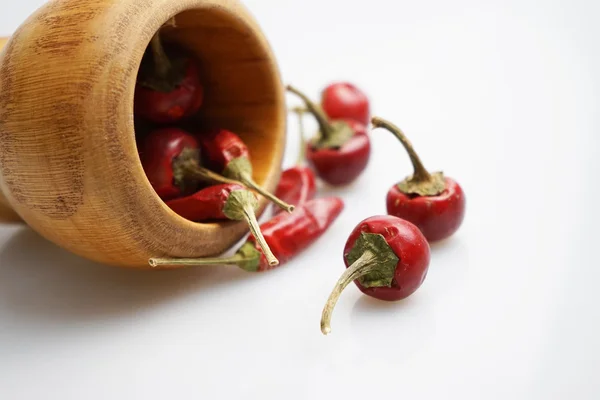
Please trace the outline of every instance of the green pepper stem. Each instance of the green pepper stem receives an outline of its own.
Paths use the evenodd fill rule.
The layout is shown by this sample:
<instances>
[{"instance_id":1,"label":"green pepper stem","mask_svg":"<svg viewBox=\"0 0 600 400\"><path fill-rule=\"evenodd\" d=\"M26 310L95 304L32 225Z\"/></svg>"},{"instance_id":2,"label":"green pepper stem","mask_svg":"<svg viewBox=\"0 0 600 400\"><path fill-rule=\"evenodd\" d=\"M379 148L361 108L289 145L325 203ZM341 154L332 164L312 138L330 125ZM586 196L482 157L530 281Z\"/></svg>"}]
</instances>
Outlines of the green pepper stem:
<instances>
[{"instance_id":1,"label":"green pepper stem","mask_svg":"<svg viewBox=\"0 0 600 400\"><path fill-rule=\"evenodd\" d=\"M329 122L328 118L321 108L314 103L310 98L300 91L291 85L286 86L286 90L296 95L301 98L304 102L309 112L314 116L318 123L321 133L324 138L328 138L334 133L334 129Z\"/></svg>"},{"instance_id":2,"label":"green pepper stem","mask_svg":"<svg viewBox=\"0 0 600 400\"><path fill-rule=\"evenodd\" d=\"M336 284L327 301L322 313L321 324L321 330L324 335L331 333L331 328L330 324L333 311L342 292L350 283L364 276L376 271L378 267L377 258L375 253L369 250L367 250L350 266L346 269Z\"/></svg>"},{"instance_id":3,"label":"green pepper stem","mask_svg":"<svg viewBox=\"0 0 600 400\"><path fill-rule=\"evenodd\" d=\"M249 259L245 259L242 257L236 255L236 256L225 258L187 258L183 259L169 258L151 258L149 261L149 265L154 268L161 267L203 266L214 265L231 265L238 266L246 261L252 261Z\"/></svg>"},{"instance_id":4,"label":"green pepper stem","mask_svg":"<svg viewBox=\"0 0 600 400\"><path fill-rule=\"evenodd\" d=\"M206 181L221 183L226 184L242 184L241 182L227 178L206 168L198 166L197 164L191 162L186 164L184 168L187 175L199 180Z\"/></svg>"},{"instance_id":5,"label":"green pepper stem","mask_svg":"<svg viewBox=\"0 0 600 400\"><path fill-rule=\"evenodd\" d=\"M306 155L306 143L305 136L304 121L303 117L306 110L304 107L296 107L291 110L297 114L299 127L300 148L298 153L298 157L296 161L296 166L302 166L304 163Z\"/></svg>"},{"instance_id":6,"label":"green pepper stem","mask_svg":"<svg viewBox=\"0 0 600 400\"><path fill-rule=\"evenodd\" d=\"M404 147L410 157L414 170L414 172L412 180L416 182L431 181L431 175L424 166L407 137L399 127L388 121L378 117L373 117L371 122L374 128L383 128L389 131L397 137Z\"/></svg>"},{"instance_id":7,"label":"green pepper stem","mask_svg":"<svg viewBox=\"0 0 600 400\"><path fill-rule=\"evenodd\" d=\"M157 31L153 37L151 41L151 48L152 50L155 68L155 71L158 77L163 78L167 77L172 67L172 65L167 55L161 42L160 31Z\"/></svg>"},{"instance_id":8,"label":"green pepper stem","mask_svg":"<svg viewBox=\"0 0 600 400\"><path fill-rule=\"evenodd\" d=\"M252 205L246 205L243 209L244 218L249 226L251 232L262 251L266 259L270 266L275 266L279 265L279 261L272 252L261 231L253 209Z\"/></svg>"},{"instance_id":9,"label":"green pepper stem","mask_svg":"<svg viewBox=\"0 0 600 400\"><path fill-rule=\"evenodd\" d=\"M295 206L289 204L280 199L269 192L264 190L257 184L253 180L250 175L246 173L242 173L240 176L240 181L247 187L257 192L269 200L282 209L290 213L294 211Z\"/></svg>"}]
</instances>

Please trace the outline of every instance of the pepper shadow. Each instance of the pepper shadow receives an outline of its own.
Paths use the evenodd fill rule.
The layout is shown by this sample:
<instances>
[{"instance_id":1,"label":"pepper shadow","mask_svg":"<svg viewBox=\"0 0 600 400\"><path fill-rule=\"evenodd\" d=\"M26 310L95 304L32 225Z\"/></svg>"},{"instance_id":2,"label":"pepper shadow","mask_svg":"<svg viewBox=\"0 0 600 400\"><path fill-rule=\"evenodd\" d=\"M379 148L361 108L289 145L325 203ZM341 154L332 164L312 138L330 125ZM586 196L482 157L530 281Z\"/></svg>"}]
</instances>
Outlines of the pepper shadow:
<instances>
[{"instance_id":1,"label":"pepper shadow","mask_svg":"<svg viewBox=\"0 0 600 400\"><path fill-rule=\"evenodd\" d=\"M116 268L92 262L72 254L48 241L30 229L25 228L16 233L0 251L0 314L11 314L11 320L48 321L58 324L94 319L117 317L138 312L187 294L200 292L208 288L215 290L224 285L238 284L254 276L235 267L215 266L176 270L148 271Z\"/></svg>"},{"instance_id":2,"label":"pepper shadow","mask_svg":"<svg viewBox=\"0 0 600 400\"><path fill-rule=\"evenodd\" d=\"M394 348L394 358L400 362L405 363L419 352L423 350L436 334L436 327L435 314L431 304L423 293L417 293L403 300L395 302L382 301L365 295L361 296L355 303L352 309L350 323L352 331L361 343L369 343L376 347L375 351L380 351L384 354L389 351L389 346L393 344ZM369 354L367 352L364 357L368 358Z\"/></svg>"},{"instance_id":3,"label":"pepper shadow","mask_svg":"<svg viewBox=\"0 0 600 400\"><path fill-rule=\"evenodd\" d=\"M438 241L429 244L430 246L431 251L435 253L439 253L447 251L452 247L456 245L457 240L458 239L453 236L448 237L448 238Z\"/></svg>"}]
</instances>

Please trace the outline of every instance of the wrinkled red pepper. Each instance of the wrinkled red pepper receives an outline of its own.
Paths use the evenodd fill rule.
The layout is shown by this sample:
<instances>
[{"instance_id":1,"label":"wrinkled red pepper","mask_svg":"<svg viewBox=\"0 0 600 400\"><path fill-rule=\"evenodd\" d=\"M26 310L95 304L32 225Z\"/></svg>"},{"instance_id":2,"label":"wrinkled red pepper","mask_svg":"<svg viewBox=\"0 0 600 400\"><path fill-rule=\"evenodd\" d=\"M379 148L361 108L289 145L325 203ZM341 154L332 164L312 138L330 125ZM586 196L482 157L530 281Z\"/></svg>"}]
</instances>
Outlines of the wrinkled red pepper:
<instances>
[{"instance_id":1,"label":"wrinkled red pepper","mask_svg":"<svg viewBox=\"0 0 600 400\"><path fill-rule=\"evenodd\" d=\"M388 121L378 117L373 117L373 128L384 128L394 134L402 144L410 157L414 170L411 176L396 184L389 189L386 201L388 214L407 220L416 225L422 232L429 242L445 239L454 234L462 224L465 215L466 203L465 193L458 182L440 172L431 173L426 169L411 143L399 127Z\"/></svg>"},{"instance_id":2,"label":"wrinkled red pepper","mask_svg":"<svg viewBox=\"0 0 600 400\"><path fill-rule=\"evenodd\" d=\"M304 110L299 107L293 110L298 114L300 126L299 136L300 138L300 146L299 155L295 166L287 169L282 174L280 180L275 192L276 196L284 201L297 207L302 205L315 197L317 191L315 174L311 169L303 165L305 157L305 152L306 144L304 138L304 130L302 122Z\"/></svg>"},{"instance_id":3,"label":"wrinkled red pepper","mask_svg":"<svg viewBox=\"0 0 600 400\"><path fill-rule=\"evenodd\" d=\"M318 176L330 185L339 186L350 184L360 176L367 166L370 158L371 149L370 140L365 126L354 120L330 120L323 110L297 89L288 85L287 90L301 98L304 102L308 110L315 118L319 125L319 134L307 145L307 158L310 164L315 170Z\"/></svg>"},{"instance_id":4,"label":"wrinkled red pepper","mask_svg":"<svg viewBox=\"0 0 600 400\"><path fill-rule=\"evenodd\" d=\"M297 207L301 206L316 196L316 181L314 173L310 168L303 166L295 166L288 169L283 172L280 181L276 190L275 195L284 201Z\"/></svg>"},{"instance_id":5,"label":"wrinkled red pepper","mask_svg":"<svg viewBox=\"0 0 600 400\"><path fill-rule=\"evenodd\" d=\"M304 205L297 208L293 214L281 213L260 226L266 241L271 249L282 265L289 261L296 255L307 248L323 235L344 209L344 202L339 198L333 197L312 200ZM259 272L274 269L269 264L254 239L250 237L247 242L243 245L233 257L227 258L181 259L165 259L155 258L150 260L149 264L153 267L217 265L234 265L250 272Z\"/></svg>"},{"instance_id":6,"label":"wrinkled red pepper","mask_svg":"<svg viewBox=\"0 0 600 400\"><path fill-rule=\"evenodd\" d=\"M194 136L183 130L176 128L164 128L153 131L145 138L141 146L140 157L145 172L151 184L161 199L168 200L197 191L199 181L229 183L237 183L200 166L200 153L198 141Z\"/></svg>"},{"instance_id":7,"label":"wrinkled red pepper","mask_svg":"<svg viewBox=\"0 0 600 400\"><path fill-rule=\"evenodd\" d=\"M249 150L247 146L239 136L232 132L224 129L220 129L204 133L198 136L201 147L205 165L214 170L217 171L227 178L239 181L248 187L262 195L281 208L289 212L293 211L294 207L261 188L258 184L255 183L252 177L253 172Z\"/></svg>"},{"instance_id":8,"label":"wrinkled red pepper","mask_svg":"<svg viewBox=\"0 0 600 400\"><path fill-rule=\"evenodd\" d=\"M430 259L430 247L425 237L416 226L405 220L392 216L384 216L380 215L368 218L359 223L351 233L344 248L344 261L347 268L336 284L323 310L321 322L321 329L324 334L328 334L331 330L330 323L333 310L342 292L353 281L363 293L377 299L388 301L396 301L404 299L414 293L423 283L427 275Z\"/></svg>"},{"instance_id":9,"label":"wrinkled red pepper","mask_svg":"<svg viewBox=\"0 0 600 400\"><path fill-rule=\"evenodd\" d=\"M204 99L204 89L200 81L200 71L197 61L190 57L178 57L171 59L166 54L161 42L159 33L155 33L150 46L153 55L151 63L143 62L141 68L135 93L135 114L155 123L172 123L195 114L200 108Z\"/></svg>"},{"instance_id":10,"label":"wrinkled red pepper","mask_svg":"<svg viewBox=\"0 0 600 400\"><path fill-rule=\"evenodd\" d=\"M176 199L166 202L169 207L180 216L195 222L229 219L239 221L244 220L248 225L252 233L257 239L258 244L266 258L268 264L275 267L279 262L271 251L260 230L259 225L256 219L255 213L258 208L258 201L255 195L243 186L238 184L223 184L209 187L202 190L190 196Z\"/></svg>"}]
</instances>

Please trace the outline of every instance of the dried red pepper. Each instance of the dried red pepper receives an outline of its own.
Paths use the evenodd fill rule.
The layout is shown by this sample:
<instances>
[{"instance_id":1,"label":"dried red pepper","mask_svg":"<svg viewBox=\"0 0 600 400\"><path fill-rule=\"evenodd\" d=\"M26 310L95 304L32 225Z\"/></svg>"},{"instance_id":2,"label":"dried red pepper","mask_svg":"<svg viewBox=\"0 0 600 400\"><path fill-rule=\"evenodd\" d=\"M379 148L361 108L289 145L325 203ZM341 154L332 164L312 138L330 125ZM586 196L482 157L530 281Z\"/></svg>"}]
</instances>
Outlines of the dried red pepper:
<instances>
[{"instance_id":1,"label":"dried red pepper","mask_svg":"<svg viewBox=\"0 0 600 400\"><path fill-rule=\"evenodd\" d=\"M277 197L288 203L299 207L315 197L316 193L316 180L314 172L309 168L303 165L305 160L305 152L306 144L304 138L303 117L304 109L296 107L293 111L298 114L300 125L300 146L299 155L295 166L287 169L282 173L281 178L275 192Z\"/></svg>"},{"instance_id":2,"label":"dried red pepper","mask_svg":"<svg viewBox=\"0 0 600 400\"><path fill-rule=\"evenodd\" d=\"M330 322L333 310L343 290L353 281L364 294L385 301L398 301L411 295L421 286L427 275L430 259L430 248L426 239L417 227L408 221L392 216L374 216L364 220L357 225L348 238L344 250L344 262L347 268L336 284L323 310L321 322L321 330L325 335L330 332Z\"/></svg>"},{"instance_id":3,"label":"dried red pepper","mask_svg":"<svg viewBox=\"0 0 600 400\"><path fill-rule=\"evenodd\" d=\"M241 182L248 187L265 197L284 210L291 212L294 210L294 206L287 203L270 193L261 188L252 178L253 170L248 147L239 136L232 132L224 129L219 129L199 135L199 140L206 165L228 178Z\"/></svg>"},{"instance_id":4,"label":"dried red pepper","mask_svg":"<svg viewBox=\"0 0 600 400\"><path fill-rule=\"evenodd\" d=\"M370 107L369 100L365 93L354 85L348 82L337 82L329 85L322 91L321 104L323 111L332 119L350 119L355 120L364 125L368 125L370 121Z\"/></svg>"},{"instance_id":5,"label":"dried red pepper","mask_svg":"<svg viewBox=\"0 0 600 400\"><path fill-rule=\"evenodd\" d=\"M203 103L204 95L204 90L200 80L200 71L197 61L190 57L178 55L171 58L166 53L161 41L159 31L153 37L150 47L152 55L152 62L144 60L141 67L135 94L135 113L153 122L160 123L167 123L176 122L197 112Z\"/></svg>"},{"instance_id":6,"label":"dried red pepper","mask_svg":"<svg viewBox=\"0 0 600 400\"><path fill-rule=\"evenodd\" d=\"M287 89L302 99L305 103L308 110L316 119L319 125L319 134L307 145L307 159L312 167L316 170L318 176L329 184L337 186L346 185L354 181L364 170L369 163L371 149L370 140L365 126L354 120L334 120L330 121L322 110L304 94L292 86L288 86Z\"/></svg>"},{"instance_id":7,"label":"dried red pepper","mask_svg":"<svg viewBox=\"0 0 600 400\"><path fill-rule=\"evenodd\" d=\"M257 197L242 185L236 184L222 184L206 188L190 196L176 199L166 202L169 207L179 215L189 220L197 222L228 219L238 221L245 221L250 229L265 257L268 264L274 266L279 264L277 258L273 255L260 230L255 213L259 206Z\"/></svg>"},{"instance_id":8,"label":"dried red pepper","mask_svg":"<svg viewBox=\"0 0 600 400\"><path fill-rule=\"evenodd\" d=\"M340 198L334 197L314 199L296 209L292 214L282 213L261 225L260 228L268 245L282 265L289 261L296 255L307 248L323 235L344 209L344 203ZM250 272L260 272L274 268L269 264L257 245L254 238L250 237L246 243L241 247L233 257L227 258L181 259L166 259L156 258L149 260L149 264L153 267L186 266L217 265L234 265Z\"/></svg>"},{"instance_id":9,"label":"dried red pepper","mask_svg":"<svg viewBox=\"0 0 600 400\"><path fill-rule=\"evenodd\" d=\"M199 182L240 183L221 176L207 169L200 166L200 153L198 141L195 137L187 132L177 128L164 128L152 132L144 139L140 156L144 170L151 184L159 196L164 200L168 200L197 191Z\"/></svg>"},{"instance_id":10,"label":"dried red pepper","mask_svg":"<svg viewBox=\"0 0 600 400\"><path fill-rule=\"evenodd\" d=\"M400 128L390 122L375 116L372 121L374 128L383 128L394 134L402 144L410 157L414 170L413 175L392 186L387 195L387 213L406 220L416 225L430 242L441 240L447 238L456 232L463 222L466 206L466 199L463 189L454 179L446 176L441 172L430 173L424 166L409 140Z\"/></svg>"}]
</instances>

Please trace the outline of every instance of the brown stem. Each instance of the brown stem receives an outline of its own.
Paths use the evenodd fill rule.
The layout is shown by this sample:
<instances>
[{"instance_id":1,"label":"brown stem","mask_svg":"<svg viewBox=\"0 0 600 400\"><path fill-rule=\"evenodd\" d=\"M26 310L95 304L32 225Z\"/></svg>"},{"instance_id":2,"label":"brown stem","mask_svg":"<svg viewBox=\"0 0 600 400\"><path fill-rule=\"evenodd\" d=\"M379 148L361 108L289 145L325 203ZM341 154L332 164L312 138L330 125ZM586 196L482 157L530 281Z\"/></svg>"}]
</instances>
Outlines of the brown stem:
<instances>
[{"instance_id":1,"label":"brown stem","mask_svg":"<svg viewBox=\"0 0 600 400\"><path fill-rule=\"evenodd\" d=\"M154 268L158 267L173 266L171 267L188 266L194 266L217 265L236 265L236 266L245 261L242 257L236 256L226 258L197 258L199 259L191 258L182 259L164 258L151 258L149 261L149 265Z\"/></svg>"},{"instance_id":2,"label":"brown stem","mask_svg":"<svg viewBox=\"0 0 600 400\"><path fill-rule=\"evenodd\" d=\"M194 164L195 163L189 163L185 165L185 174L196 179L204 181L209 181L226 184L242 184L241 182L227 178L208 169Z\"/></svg>"},{"instance_id":3,"label":"brown stem","mask_svg":"<svg viewBox=\"0 0 600 400\"><path fill-rule=\"evenodd\" d=\"M155 71L158 77L163 78L167 77L172 67L172 65L167 55L161 42L160 35L160 31L158 31L153 37L151 41L151 47L154 59Z\"/></svg>"},{"instance_id":4,"label":"brown stem","mask_svg":"<svg viewBox=\"0 0 600 400\"><path fill-rule=\"evenodd\" d=\"M304 114L306 111L306 109L302 107L296 107L291 110L297 114L298 118L299 126L300 148L298 153L298 157L296 161L296 166L302 166L304 163L306 155L306 144L304 128L303 119Z\"/></svg>"},{"instance_id":5,"label":"brown stem","mask_svg":"<svg viewBox=\"0 0 600 400\"><path fill-rule=\"evenodd\" d=\"M269 192L262 189L259 185L255 183L249 174L243 172L240 177L240 181L246 186L251 189L257 192L269 200L282 209L290 213L294 211L295 206L289 204L283 201L275 196Z\"/></svg>"},{"instance_id":6,"label":"brown stem","mask_svg":"<svg viewBox=\"0 0 600 400\"><path fill-rule=\"evenodd\" d=\"M350 266L346 269L336 284L327 301L322 313L321 324L321 330L324 335L330 334L331 330L330 323L333 310L343 290L353 281L378 270L377 255L368 249Z\"/></svg>"},{"instance_id":7,"label":"brown stem","mask_svg":"<svg viewBox=\"0 0 600 400\"><path fill-rule=\"evenodd\" d=\"M400 141L406 150L411 160L414 170L414 172L412 180L416 182L431 181L431 174L426 170L411 143L399 127L388 121L378 117L373 117L371 122L374 128L383 128L394 134Z\"/></svg>"},{"instance_id":8,"label":"brown stem","mask_svg":"<svg viewBox=\"0 0 600 400\"><path fill-rule=\"evenodd\" d=\"M319 125L320 131L324 138L328 138L332 135L334 130L330 123L328 118L321 108L311 101L310 98L291 85L286 86L286 90L296 95L301 98L304 102L308 110L316 119Z\"/></svg>"},{"instance_id":9,"label":"brown stem","mask_svg":"<svg viewBox=\"0 0 600 400\"><path fill-rule=\"evenodd\" d=\"M244 218L249 226L251 232L262 251L266 259L270 266L275 266L279 265L279 261L272 252L263 235L259 227L259 224L256 218L253 207L250 205L246 205L243 209Z\"/></svg>"}]
</instances>

